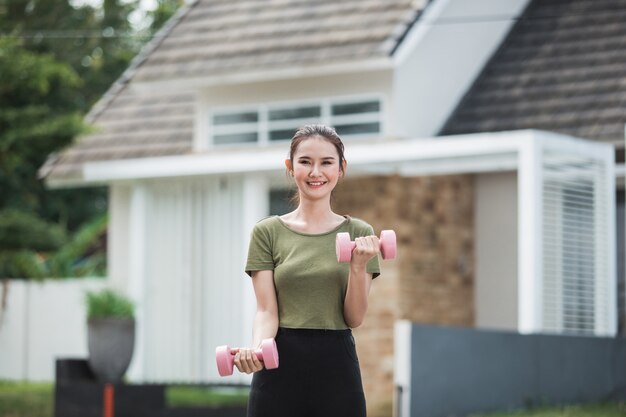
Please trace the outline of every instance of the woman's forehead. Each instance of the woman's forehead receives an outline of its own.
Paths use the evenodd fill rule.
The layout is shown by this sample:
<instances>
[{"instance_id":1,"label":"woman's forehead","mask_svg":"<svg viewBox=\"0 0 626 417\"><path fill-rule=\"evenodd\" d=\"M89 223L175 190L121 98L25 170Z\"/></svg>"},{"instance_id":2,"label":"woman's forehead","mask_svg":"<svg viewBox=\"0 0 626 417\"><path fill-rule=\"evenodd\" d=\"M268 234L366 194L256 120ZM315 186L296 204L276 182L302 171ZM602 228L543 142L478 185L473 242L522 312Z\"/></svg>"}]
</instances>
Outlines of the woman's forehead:
<instances>
[{"instance_id":1,"label":"woman's forehead","mask_svg":"<svg viewBox=\"0 0 626 417\"><path fill-rule=\"evenodd\" d=\"M322 138L316 137L312 137L301 142L298 147L295 154L298 157L336 158L338 157L336 148L332 143Z\"/></svg>"}]
</instances>

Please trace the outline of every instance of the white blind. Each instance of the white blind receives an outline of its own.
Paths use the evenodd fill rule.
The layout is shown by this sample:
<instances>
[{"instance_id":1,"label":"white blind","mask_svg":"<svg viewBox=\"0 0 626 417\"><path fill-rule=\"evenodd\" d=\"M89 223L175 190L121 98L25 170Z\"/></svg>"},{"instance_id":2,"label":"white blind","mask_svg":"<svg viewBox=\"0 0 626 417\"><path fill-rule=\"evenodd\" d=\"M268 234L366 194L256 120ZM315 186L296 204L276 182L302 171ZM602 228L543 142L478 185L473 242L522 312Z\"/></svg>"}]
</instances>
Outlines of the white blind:
<instances>
[{"instance_id":1,"label":"white blind","mask_svg":"<svg viewBox=\"0 0 626 417\"><path fill-rule=\"evenodd\" d=\"M609 297L614 293L609 289L610 273L608 266L610 243L607 200L606 168L603 162L581 156L571 156L553 152L545 152L543 162L543 325L546 332L578 334L602 334L608 332L610 321Z\"/></svg>"},{"instance_id":2,"label":"white blind","mask_svg":"<svg viewBox=\"0 0 626 417\"><path fill-rule=\"evenodd\" d=\"M214 358L215 347L222 344L240 345L242 317L241 298L243 281L242 274L241 210L242 204L242 188L241 179L213 179L156 181L148 187L149 197L146 208L146 268L144 304L144 379L150 382L200 382L218 379Z\"/></svg>"}]
</instances>

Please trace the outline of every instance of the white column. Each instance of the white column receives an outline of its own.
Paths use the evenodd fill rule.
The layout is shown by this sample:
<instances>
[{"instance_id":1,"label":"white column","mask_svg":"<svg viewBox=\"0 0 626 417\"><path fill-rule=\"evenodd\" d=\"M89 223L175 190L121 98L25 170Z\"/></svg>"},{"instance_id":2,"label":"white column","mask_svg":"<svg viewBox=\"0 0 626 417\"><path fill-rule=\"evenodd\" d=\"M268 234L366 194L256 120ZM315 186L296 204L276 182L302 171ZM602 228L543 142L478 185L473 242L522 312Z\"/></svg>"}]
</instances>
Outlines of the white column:
<instances>
[{"instance_id":1,"label":"white column","mask_svg":"<svg viewBox=\"0 0 626 417\"><path fill-rule=\"evenodd\" d=\"M144 368L145 314L145 252L146 212L148 193L145 185L137 184L132 189L130 206L129 255L128 295L135 303L135 319L136 323L135 346L132 360L127 374L132 381L141 382L145 376Z\"/></svg>"},{"instance_id":2,"label":"white column","mask_svg":"<svg viewBox=\"0 0 626 417\"><path fill-rule=\"evenodd\" d=\"M606 235L600 231L596 231L599 236L606 236L606 242L602 245L607 254L598 253L596 259L600 262L605 259L605 268L600 268L605 272L605 276L596 276L596 286L603 286L605 291L596 291L596 294L602 294L606 299L596 299L596 331L598 335L612 337L616 335L618 323L617 292L618 288L617 283L616 250L617 246L616 237L616 194L614 152L612 148L604 151L604 157L598 162L605 168L600 175L604 175L604 181L596 181L596 184L604 188L596 188L596 207L595 219L605 219L603 224ZM596 252L598 252L600 242L596 242ZM608 316L600 315L598 310ZM604 199L605 205L600 202ZM603 306L606 306L604 311Z\"/></svg>"},{"instance_id":3,"label":"white column","mask_svg":"<svg viewBox=\"0 0 626 417\"><path fill-rule=\"evenodd\" d=\"M542 187L542 148L540 140L533 134L520 146L518 181L518 211L519 215L518 232L518 287L519 291L518 310L518 331L524 334L541 332L542 327L542 277L543 269L542 248L543 244L542 223L542 202L543 198Z\"/></svg>"},{"instance_id":4,"label":"white column","mask_svg":"<svg viewBox=\"0 0 626 417\"><path fill-rule=\"evenodd\" d=\"M412 343L412 325L410 321L404 320L395 321L394 330L394 407L393 415L400 417L410 417L411 383L411 375L412 371L411 354L413 348Z\"/></svg>"},{"instance_id":5,"label":"white column","mask_svg":"<svg viewBox=\"0 0 626 417\"><path fill-rule=\"evenodd\" d=\"M243 188L242 233L241 238L243 243L241 260L242 272L246 262L251 232L255 224L260 220L269 214L269 192L270 190L268 178L261 174L249 174L244 177L243 184ZM256 309L256 300L251 279L247 278L243 287L242 299L243 317L243 340L252 342L252 328L253 320Z\"/></svg>"}]
</instances>

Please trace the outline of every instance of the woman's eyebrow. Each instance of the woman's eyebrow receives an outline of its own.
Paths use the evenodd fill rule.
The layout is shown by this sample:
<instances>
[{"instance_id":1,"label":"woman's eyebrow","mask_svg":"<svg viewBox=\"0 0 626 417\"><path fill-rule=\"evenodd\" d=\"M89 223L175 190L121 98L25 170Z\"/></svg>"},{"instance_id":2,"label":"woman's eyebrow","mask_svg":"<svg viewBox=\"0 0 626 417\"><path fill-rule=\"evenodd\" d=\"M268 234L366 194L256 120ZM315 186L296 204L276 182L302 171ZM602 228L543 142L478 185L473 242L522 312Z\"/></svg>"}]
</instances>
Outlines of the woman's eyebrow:
<instances>
[{"instance_id":1,"label":"woman's eyebrow","mask_svg":"<svg viewBox=\"0 0 626 417\"><path fill-rule=\"evenodd\" d=\"M320 159L325 160L334 160L337 158L332 156L326 156L328 157L323 157ZM311 157L304 155L303 156L299 156L298 159L312 159Z\"/></svg>"}]
</instances>

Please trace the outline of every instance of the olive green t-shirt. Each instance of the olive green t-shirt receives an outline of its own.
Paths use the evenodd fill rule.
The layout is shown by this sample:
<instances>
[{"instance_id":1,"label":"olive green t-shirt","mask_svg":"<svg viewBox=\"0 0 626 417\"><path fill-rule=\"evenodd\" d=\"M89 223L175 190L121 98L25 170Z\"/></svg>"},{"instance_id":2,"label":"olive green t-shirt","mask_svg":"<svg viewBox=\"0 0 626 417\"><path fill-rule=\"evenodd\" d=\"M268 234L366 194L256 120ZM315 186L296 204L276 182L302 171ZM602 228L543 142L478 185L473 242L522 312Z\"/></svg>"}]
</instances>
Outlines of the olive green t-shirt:
<instances>
[{"instance_id":1,"label":"olive green t-shirt","mask_svg":"<svg viewBox=\"0 0 626 417\"><path fill-rule=\"evenodd\" d=\"M343 315L343 309L349 274L349 263L339 263L336 256L335 241L337 233L349 232L352 241L357 237L373 235L373 228L364 221L346 216L346 220L333 230L320 234L309 234L296 231L290 228L277 216L271 216L258 222L253 229L245 272L251 276L251 271L270 270L274 271L274 280L278 304L279 326L290 328L328 329L336 330L348 328ZM380 274L378 256L367 263L366 271L374 278Z\"/></svg>"}]
</instances>

